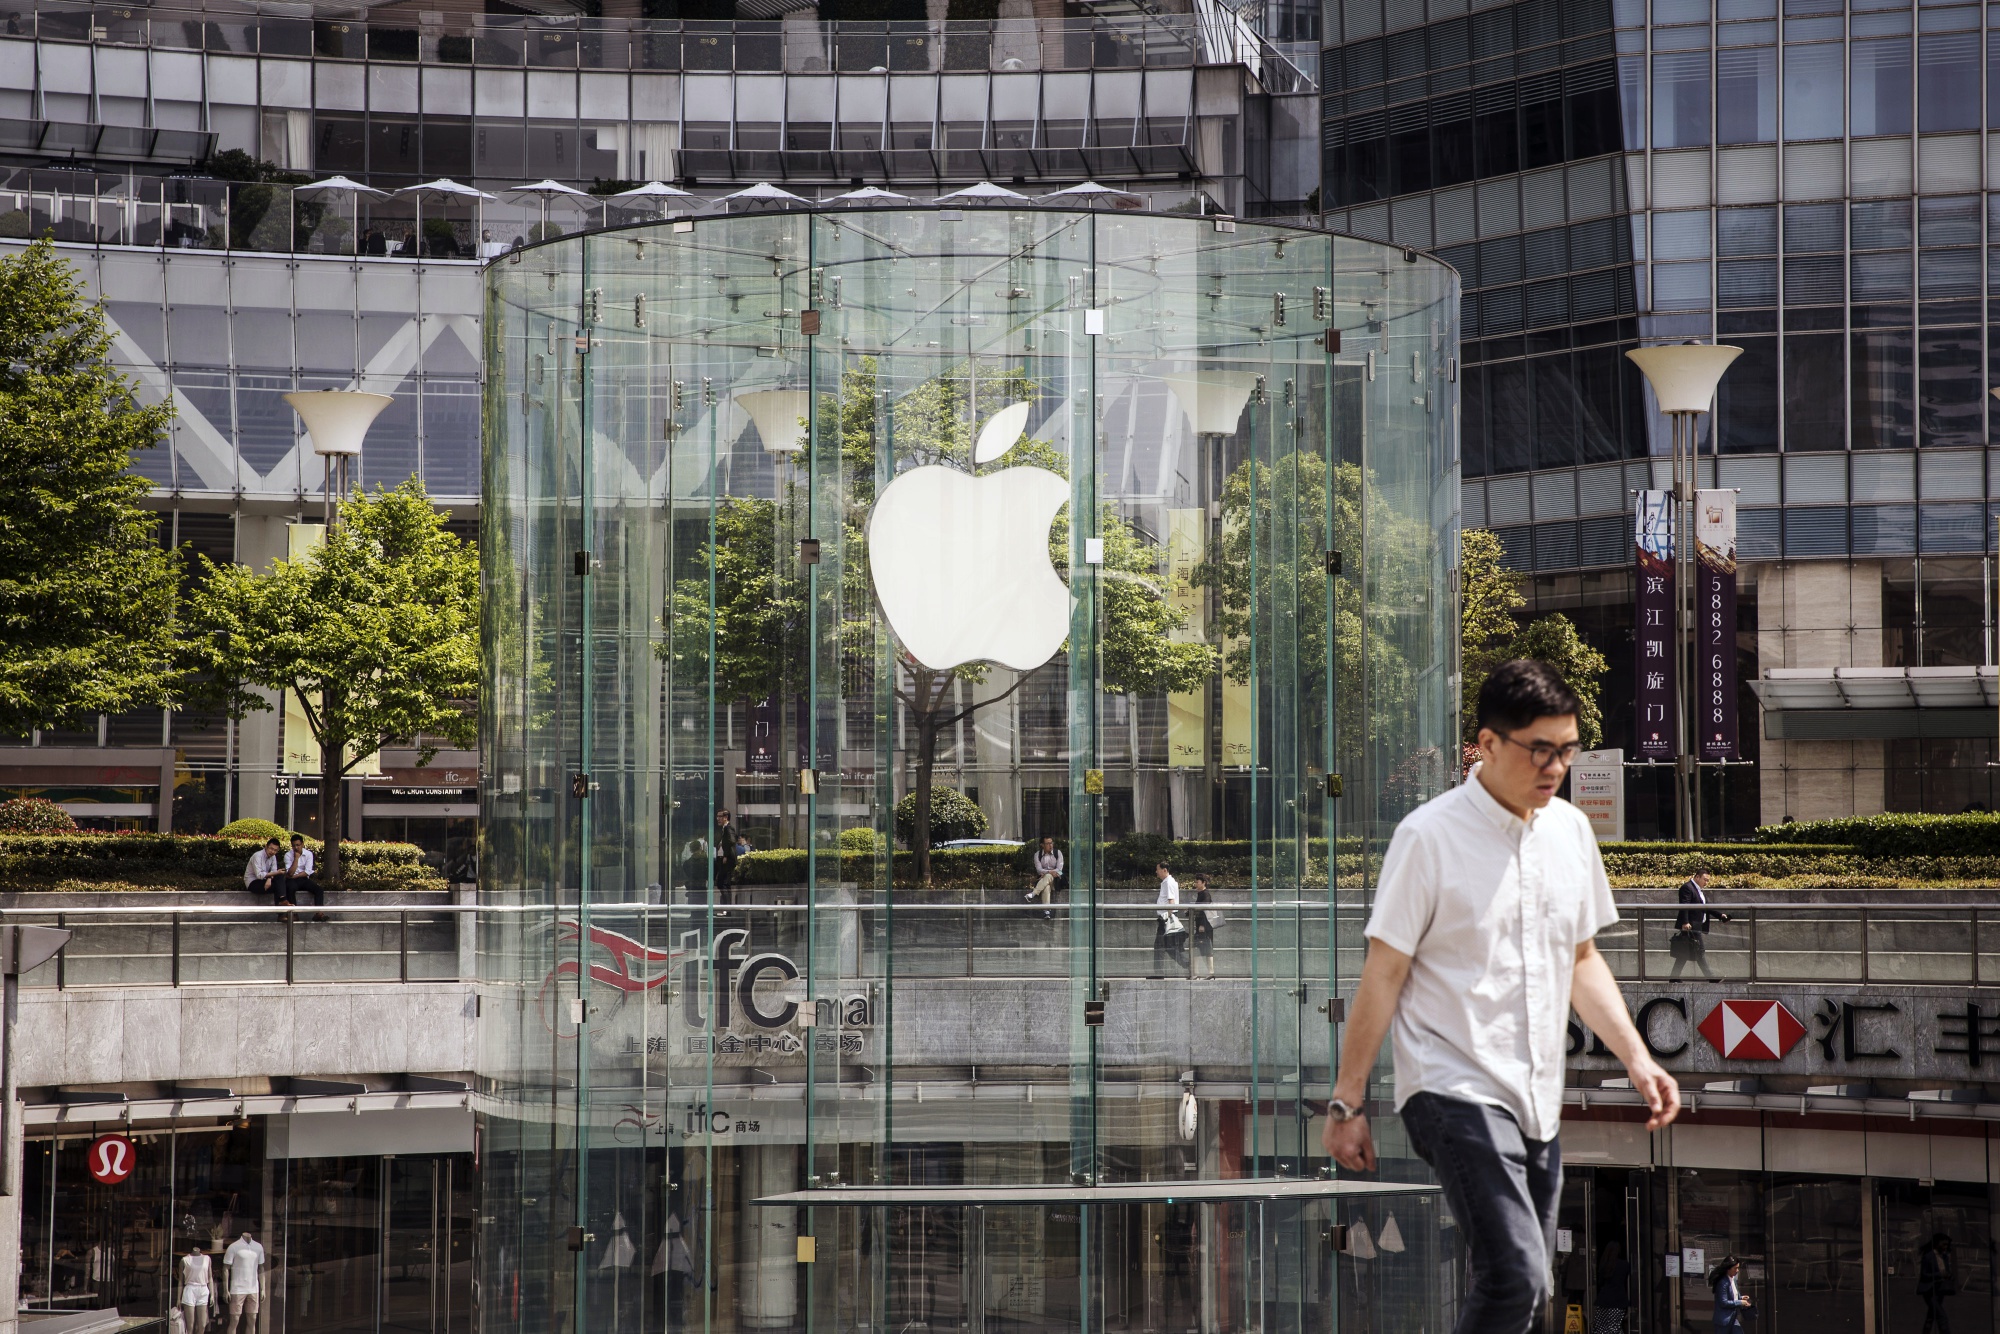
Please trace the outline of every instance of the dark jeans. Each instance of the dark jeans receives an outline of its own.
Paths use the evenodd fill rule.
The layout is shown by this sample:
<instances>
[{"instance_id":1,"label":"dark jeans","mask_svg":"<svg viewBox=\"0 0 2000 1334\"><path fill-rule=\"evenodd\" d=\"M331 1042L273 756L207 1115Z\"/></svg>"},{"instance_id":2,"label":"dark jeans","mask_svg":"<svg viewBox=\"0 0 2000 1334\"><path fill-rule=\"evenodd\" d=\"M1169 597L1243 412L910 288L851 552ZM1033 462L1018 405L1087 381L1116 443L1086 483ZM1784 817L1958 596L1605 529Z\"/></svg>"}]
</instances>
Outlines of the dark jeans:
<instances>
[{"instance_id":1,"label":"dark jeans","mask_svg":"<svg viewBox=\"0 0 2000 1334\"><path fill-rule=\"evenodd\" d=\"M1934 1326L1939 1334L1951 1334L1950 1324L1944 1303L1946 1294L1933 1288L1921 1293L1925 1306L1925 1314L1922 1326L1922 1334L1930 1334Z\"/></svg>"},{"instance_id":2,"label":"dark jeans","mask_svg":"<svg viewBox=\"0 0 2000 1334\"><path fill-rule=\"evenodd\" d=\"M293 877L283 880L278 895L278 902L296 904L302 901L304 895L308 893L313 894L317 906L325 906L324 890L308 877Z\"/></svg>"},{"instance_id":3,"label":"dark jeans","mask_svg":"<svg viewBox=\"0 0 2000 1334\"><path fill-rule=\"evenodd\" d=\"M1465 1233L1468 1251L1468 1288L1453 1334L1527 1334L1548 1298L1556 1216L1562 1180L1559 1140L1528 1140L1511 1114L1501 1108L1424 1092L1411 1096L1401 1111L1412 1144L1437 1174L1450 1209Z\"/></svg>"}]
</instances>

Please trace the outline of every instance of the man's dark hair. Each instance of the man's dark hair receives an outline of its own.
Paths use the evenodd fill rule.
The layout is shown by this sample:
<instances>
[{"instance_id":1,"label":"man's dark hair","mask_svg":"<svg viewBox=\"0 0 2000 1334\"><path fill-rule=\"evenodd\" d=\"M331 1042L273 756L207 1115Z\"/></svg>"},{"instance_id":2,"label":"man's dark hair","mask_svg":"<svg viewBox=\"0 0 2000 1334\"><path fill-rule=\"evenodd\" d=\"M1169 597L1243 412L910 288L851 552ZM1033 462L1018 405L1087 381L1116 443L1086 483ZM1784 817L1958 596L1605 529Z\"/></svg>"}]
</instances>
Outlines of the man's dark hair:
<instances>
[{"instance_id":1,"label":"man's dark hair","mask_svg":"<svg viewBox=\"0 0 2000 1334\"><path fill-rule=\"evenodd\" d=\"M1170 871L1169 864L1164 860L1156 862L1156 870L1165 870Z\"/></svg>"},{"instance_id":2,"label":"man's dark hair","mask_svg":"<svg viewBox=\"0 0 2000 1334\"><path fill-rule=\"evenodd\" d=\"M265 846L281 845L281 840L275 836L267 838Z\"/></svg>"},{"instance_id":3,"label":"man's dark hair","mask_svg":"<svg viewBox=\"0 0 2000 1334\"><path fill-rule=\"evenodd\" d=\"M303 835L295 833L291 837L291 842L296 843L304 843Z\"/></svg>"},{"instance_id":4,"label":"man's dark hair","mask_svg":"<svg viewBox=\"0 0 2000 1334\"><path fill-rule=\"evenodd\" d=\"M1483 683L1477 696L1477 727L1507 733L1516 731L1543 717L1577 716L1581 706L1578 697L1548 663L1532 659L1513 659L1496 668Z\"/></svg>"}]
</instances>

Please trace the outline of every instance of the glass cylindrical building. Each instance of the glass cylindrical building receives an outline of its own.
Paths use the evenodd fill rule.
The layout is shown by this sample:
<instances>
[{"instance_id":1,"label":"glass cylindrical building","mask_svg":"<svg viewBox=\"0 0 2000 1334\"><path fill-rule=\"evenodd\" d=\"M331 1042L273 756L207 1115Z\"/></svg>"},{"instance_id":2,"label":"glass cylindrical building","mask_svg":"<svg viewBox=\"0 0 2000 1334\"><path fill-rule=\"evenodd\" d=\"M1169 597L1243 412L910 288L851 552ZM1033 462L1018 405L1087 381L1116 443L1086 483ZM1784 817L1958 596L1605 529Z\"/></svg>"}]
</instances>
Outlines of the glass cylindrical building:
<instances>
[{"instance_id":1,"label":"glass cylindrical building","mask_svg":"<svg viewBox=\"0 0 2000 1334\"><path fill-rule=\"evenodd\" d=\"M600 233L518 250L488 267L485 428L480 1323L487 1330L1302 1329L1441 1307L1447 1291L1389 1291L1367 1267L1384 1249L1450 1258L1452 1238L1433 1193L1273 1196L1268 1183L1325 1176L1314 1111L1326 1094L1373 868L1396 818L1456 779L1457 278L1446 265L1403 248L1213 217L1020 206L750 213ZM1391 1123L1381 1133L1387 1180L1422 1179ZM1338 1265L1325 1237L1334 1221L1356 1224Z\"/></svg>"}]
</instances>

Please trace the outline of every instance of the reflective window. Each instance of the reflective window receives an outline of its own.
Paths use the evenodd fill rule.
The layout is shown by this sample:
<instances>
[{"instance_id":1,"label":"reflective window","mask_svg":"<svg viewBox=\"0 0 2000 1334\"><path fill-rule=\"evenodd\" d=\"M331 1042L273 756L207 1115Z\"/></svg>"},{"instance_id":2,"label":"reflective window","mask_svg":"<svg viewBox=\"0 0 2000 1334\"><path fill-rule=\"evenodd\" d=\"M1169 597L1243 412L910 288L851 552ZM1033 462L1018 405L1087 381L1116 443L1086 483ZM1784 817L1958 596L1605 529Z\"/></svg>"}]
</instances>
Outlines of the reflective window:
<instances>
[{"instance_id":1,"label":"reflective window","mask_svg":"<svg viewBox=\"0 0 2000 1334\"><path fill-rule=\"evenodd\" d=\"M1979 33L1971 32L1927 33L1919 37L1918 127L1923 133L1975 129L1980 125L1980 86Z\"/></svg>"},{"instance_id":2,"label":"reflective window","mask_svg":"<svg viewBox=\"0 0 2000 1334\"><path fill-rule=\"evenodd\" d=\"M1777 134L1777 89L1775 48L1760 48L1720 51L1717 56L1716 135L1719 144L1736 144L1775 141Z\"/></svg>"},{"instance_id":3,"label":"reflective window","mask_svg":"<svg viewBox=\"0 0 2000 1334\"><path fill-rule=\"evenodd\" d=\"M1853 42L1851 58L1850 131L1856 137L1910 133L1911 125L1911 51L1907 38ZM1806 135L1788 131L1788 138L1826 137L1821 135ZM1788 91L1793 66L1788 64ZM1837 119L1838 102L1831 105Z\"/></svg>"},{"instance_id":4,"label":"reflective window","mask_svg":"<svg viewBox=\"0 0 2000 1334\"><path fill-rule=\"evenodd\" d=\"M1704 146L1709 142L1710 117L1709 56L1706 51L1656 54L1653 59L1653 147L1660 148Z\"/></svg>"}]
</instances>

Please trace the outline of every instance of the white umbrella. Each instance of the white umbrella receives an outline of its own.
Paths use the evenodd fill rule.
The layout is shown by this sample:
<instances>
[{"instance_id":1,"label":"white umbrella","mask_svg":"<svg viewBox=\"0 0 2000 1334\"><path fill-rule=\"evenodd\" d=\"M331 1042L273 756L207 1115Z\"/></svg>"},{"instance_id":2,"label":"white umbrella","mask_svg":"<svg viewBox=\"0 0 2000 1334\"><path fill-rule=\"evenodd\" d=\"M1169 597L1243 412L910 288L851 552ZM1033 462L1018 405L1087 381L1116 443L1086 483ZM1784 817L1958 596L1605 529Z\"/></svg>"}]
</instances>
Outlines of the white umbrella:
<instances>
[{"instance_id":1,"label":"white umbrella","mask_svg":"<svg viewBox=\"0 0 2000 1334\"><path fill-rule=\"evenodd\" d=\"M981 202L998 199L1027 200L1027 196L990 182L984 181L964 189L937 196L933 202L941 204L949 202Z\"/></svg>"},{"instance_id":2,"label":"white umbrella","mask_svg":"<svg viewBox=\"0 0 2000 1334\"><path fill-rule=\"evenodd\" d=\"M908 200L909 196L872 186L867 186L831 197L827 202L870 202Z\"/></svg>"},{"instance_id":3,"label":"white umbrella","mask_svg":"<svg viewBox=\"0 0 2000 1334\"><path fill-rule=\"evenodd\" d=\"M417 235L421 238L421 203L427 200L445 202L453 200L490 201L496 197L445 177L431 181L401 188L393 192L396 196L408 196L417 202Z\"/></svg>"},{"instance_id":4,"label":"white umbrella","mask_svg":"<svg viewBox=\"0 0 2000 1334\"><path fill-rule=\"evenodd\" d=\"M358 223L359 198L364 195L379 199L388 197L388 192L356 182L343 176L335 176L293 188L294 197L346 193L352 195L352 236L356 255L360 254L360 231Z\"/></svg>"},{"instance_id":5,"label":"white umbrella","mask_svg":"<svg viewBox=\"0 0 2000 1334\"><path fill-rule=\"evenodd\" d=\"M760 182L716 200L718 204L726 205L734 201L781 204L788 202L802 204L809 204L804 198L766 182Z\"/></svg>"},{"instance_id":6,"label":"white umbrella","mask_svg":"<svg viewBox=\"0 0 2000 1334\"><path fill-rule=\"evenodd\" d=\"M1043 201L1096 203L1103 202L1121 209L1137 209L1143 207L1143 200L1137 195L1098 184L1092 180L1054 192L1039 197Z\"/></svg>"},{"instance_id":7,"label":"white umbrella","mask_svg":"<svg viewBox=\"0 0 2000 1334\"><path fill-rule=\"evenodd\" d=\"M560 199L584 208L598 202L586 192L547 178L538 182L510 187L502 191L503 196L518 198L525 197L538 199L541 207L541 232L546 234L548 206L551 199Z\"/></svg>"},{"instance_id":8,"label":"white umbrella","mask_svg":"<svg viewBox=\"0 0 2000 1334\"><path fill-rule=\"evenodd\" d=\"M696 197L689 192L658 181L650 181L640 186L612 195L613 199L647 199L692 198Z\"/></svg>"}]
</instances>

